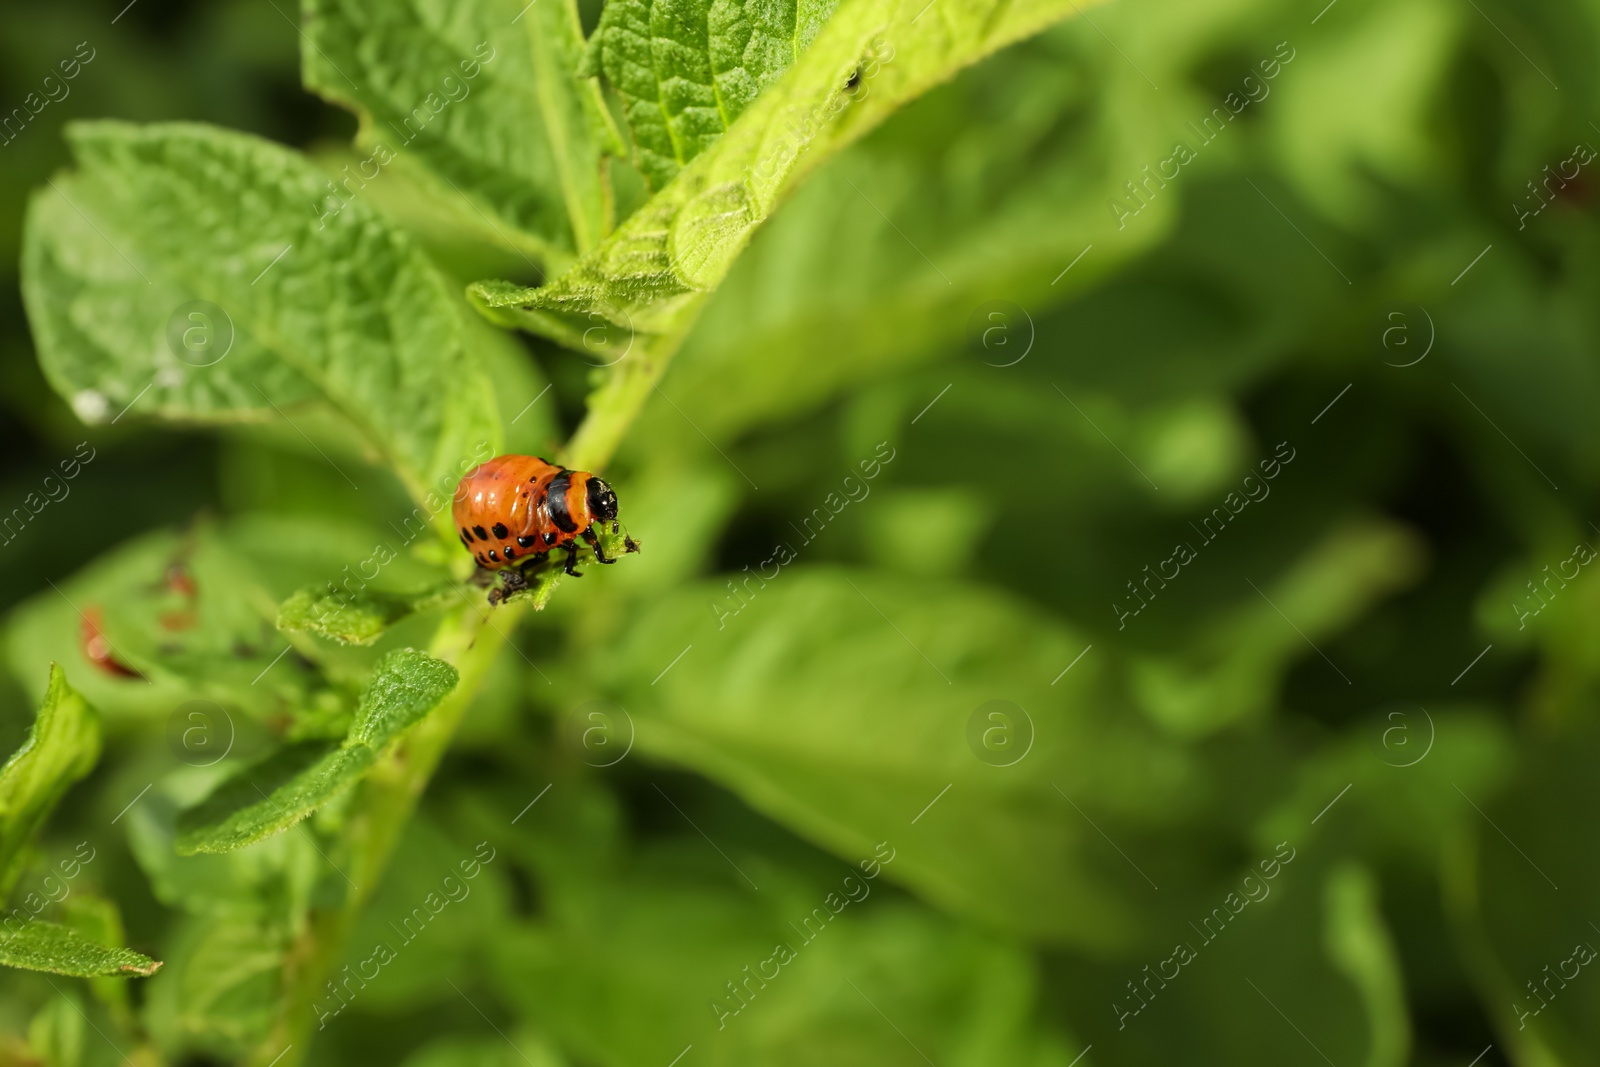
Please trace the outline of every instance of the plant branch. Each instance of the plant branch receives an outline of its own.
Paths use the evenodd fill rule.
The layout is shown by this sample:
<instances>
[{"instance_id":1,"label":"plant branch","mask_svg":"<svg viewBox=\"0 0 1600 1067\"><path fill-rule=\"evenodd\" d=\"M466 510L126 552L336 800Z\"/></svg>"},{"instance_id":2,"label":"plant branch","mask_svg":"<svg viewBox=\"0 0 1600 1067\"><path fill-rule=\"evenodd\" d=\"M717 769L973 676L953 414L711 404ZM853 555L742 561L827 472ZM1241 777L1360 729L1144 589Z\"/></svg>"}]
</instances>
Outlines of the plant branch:
<instances>
[{"instance_id":1,"label":"plant branch","mask_svg":"<svg viewBox=\"0 0 1600 1067\"><path fill-rule=\"evenodd\" d=\"M660 380L693 323L692 317L668 334L650 334L636 337L634 347L612 369L606 381L590 395L586 417L569 442L562 456L564 462L577 469L599 471L609 463L624 436Z\"/></svg>"},{"instance_id":2,"label":"plant branch","mask_svg":"<svg viewBox=\"0 0 1600 1067\"><path fill-rule=\"evenodd\" d=\"M463 605L443 618L430 646L430 653L455 665L462 677L449 697L381 759L362 782L346 825L349 873L356 886L339 908L315 913L286 958L283 995L272 1031L250 1058L251 1067L291 1067L300 1062L320 1019L316 1003L346 948L350 935L383 877L395 847L493 661L530 604L516 601L495 609L493 626L476 605ZM582 469L597 470L607 465L681 344L693 319L670 334L649 335L612 368L609 378L590 396L588 413L563 454L565 462Z\"/></svg>"},{"instance_id":3,"label":"plant branch","mask_svg":"<svg viewBox=\"0 0 1600 1067\"><path fill-rule=\"evenodd\" d=\"M350 858L348 872L356 887L338 908L315 913L285 960L284 993L272 1031L247 1061L254 1067L276 1062L278 1067L292 1067L303 1059L319 1016L315 1004L341 956L355 925L380 884L399 839L493 661L526 609L513 603L497 610L495 625L484 628L487 617L474 603L454 610L443 619L430 646L430 654L456 665L461 675L455 691L384 756L362 782L346 825L346 852Z\"/></svg>"}]
</instances>

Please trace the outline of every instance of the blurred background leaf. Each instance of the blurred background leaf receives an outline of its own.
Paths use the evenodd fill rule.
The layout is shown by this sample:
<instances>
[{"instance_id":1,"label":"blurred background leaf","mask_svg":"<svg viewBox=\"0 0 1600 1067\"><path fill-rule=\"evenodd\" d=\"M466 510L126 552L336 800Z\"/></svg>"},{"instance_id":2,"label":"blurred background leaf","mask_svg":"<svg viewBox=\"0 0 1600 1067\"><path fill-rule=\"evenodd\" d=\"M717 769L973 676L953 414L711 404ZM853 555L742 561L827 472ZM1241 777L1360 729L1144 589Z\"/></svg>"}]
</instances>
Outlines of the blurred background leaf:
<instances>
[{"instance_id":1,"label":"blurred background leaf","mask_svg":"<svg viewBox=\"0 0 1600 1067\"><path fill-rule=\"evenodd\" d=\"M1593 4L1125 0L1093 6L886 114L914 41L863 83L860 122L878 125L817 168L752 236L605 472L643 553L585 576L511 635L315 1003L309 1063L506 1064L1240 1064L1593 1066L1599 983L1574 948L1599 943L1592 776L1600 684L1592 546L1600 546L1595 195L1598 11ZM0 588L9 676L0 686L0 743L22 745L54 660L103 717L105 754L20 853L8 908L166 963L155 977L116 988L0 971L0 1060L28 1063L271 1061L287 981L352 876L345 849L372 830L335 799L296 828L227 855L177 856L177 818L237 768L285 746L344 738L374 664L398 647L426 647L434 618L482 591L449 588L455 558L423 535L441 435L499 426L509 449L550 454L572 432L628 331L570 352L490 325L454 295L484 277L537 285L644 201L626 122L617 84L550 81L617 6L308 4L309 18L281 3L70 3L0 15L1 186L0 265L20 263L25 202L81 267L39 291L31 330L11 265L0 304ZM188 291L155 298L102 239L153 224L119 185L74 169L66 121L208 122L306 152L288 165L307 193L271 215L319 237L317 201L483 40L497 57L337 214L389 248L451 324L441 337L403 327L416 308L380 278L359 279L364 308L398 325L368 339L380 362L409 345L436 375L364 437L283 366L243 327L228 359L248 420L155 422L156 409L216 407L168 381L116 416L160 370L166 322ZM382 557L372 598L448 590L359 647L275 626L286 597L347 582ZM158 239L204 281L246 290L265 260L176 200ZM85 426L57 349L66 324L106 366L147 369ZM306 285L287 320L316 349L352 307L291 272L293 252L273 269ZM199 701L232 744L220 762L181 743ZM893 16L932 40L975 10L942 2ZM551 138L561 128L586 162L578 184ZM749 979L782 942L796 954L772 979ZM1268 882L1258 872L1281 844L1296 855ZM849 875L872 892L833 912ZM253 380L294 417L261 411ZM880 842L895 858L863 880Z\"/></svg>"}]
</instances>

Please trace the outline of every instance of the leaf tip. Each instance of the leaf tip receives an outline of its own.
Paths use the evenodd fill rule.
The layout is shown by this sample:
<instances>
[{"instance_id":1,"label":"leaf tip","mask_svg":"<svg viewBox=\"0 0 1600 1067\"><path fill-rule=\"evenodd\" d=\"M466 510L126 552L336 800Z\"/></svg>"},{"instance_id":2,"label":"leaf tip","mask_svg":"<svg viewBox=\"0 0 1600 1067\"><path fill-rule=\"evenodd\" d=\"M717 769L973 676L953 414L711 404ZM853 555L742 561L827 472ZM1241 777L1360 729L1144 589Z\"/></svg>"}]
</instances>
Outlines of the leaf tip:
<instances>
[{"instance_id":1,"label":"leaf tip","mask_svg":"<svg viewBox=\"0 0 1600 1067\"><path fill-rule=\"evenodd\" d=\"M118 970L119 974L134 977L149 977L160 971L164 965L163 961L148 959L142 963L129 963L121 965Z\"/></svg>"}]
</instances>

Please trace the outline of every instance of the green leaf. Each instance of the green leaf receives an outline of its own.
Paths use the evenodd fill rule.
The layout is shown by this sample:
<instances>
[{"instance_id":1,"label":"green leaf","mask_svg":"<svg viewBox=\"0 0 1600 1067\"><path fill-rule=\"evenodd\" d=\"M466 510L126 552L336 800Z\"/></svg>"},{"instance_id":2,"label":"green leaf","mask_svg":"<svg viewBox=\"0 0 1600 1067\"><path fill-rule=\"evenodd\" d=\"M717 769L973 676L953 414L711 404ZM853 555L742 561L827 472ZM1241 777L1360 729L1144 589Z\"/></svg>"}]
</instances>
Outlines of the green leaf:
<instances>
[{"instance_id":1,"label":"green leaf","mask_svg":"<svg viewBox=\"0 0 1600 1067\"><path fill-rule=\"evenodd\" d=\"M458 594L452 583L407 593L394 593L368 588L352 594L331 594L315 587L299 590L284 601L279 610L276 624L280 630L315 633L346 644L368 645L374 642L396 623L456 598Z\"/></svg>"},{"instance_id":2,"label":"green leaf","mask_svg":"<svg viewBox=\"0 0 1600 1067\"><path fill-rule=\"evenodd\" d=\"M175 847L180 855L229 852L288 829L357 782L376 760L376 753L366 745L332 747L323 742L309 741L285 746L264 759L242 769L198 805L185 811L179 818Z\"/></svg>"},{"instance_id":3,"label":"green leaf","mask_svg":"<svg viewBox=\"0 0 1600 1067\"><path fill-rule=\"evenodd\" d=\"M511 919L507 872L498 852L484 838L459 836L435 825L424 813L407 824L388 873L350 937L346 961L357 971L371 969L365 962L382 942L400 957L383 965L383 981L364 990L364 1011L380 1014L401 1010L435 995L448 978L465 988L482 974L482 951L502 938ZM338 1002L322 995L323 1010L338 1011Z\"/></svg>"},{"instance_id":4,"label":"green leaf","mask_svg":"<svg viewBox=\"0 0 1600 1067\"><path fill-rule=\"evenodd\" d=\"M589 43L588 70L602 72L620 96L634 140L637 164L656 188L667 184L685 165L714 143L764 89L777 79L813 41L834 10L837 0L799 0L791 5L700 0L614 0L602 9L600 21Z\"/></svg>"},{"instance_id":5,"label":"green leaf","mask_svg":"<svg viewBox=\"0 0 1600 1067\"><path fill-rule=\"evenodd\" d=\"M545 1037L512 1031L515 1039L509 1042L498 1035L490 1038L474 1038L459 1036L444 1036L433 1038L409 1054L399 1067L520 1067L530 1063L537 1067L566 1067L567 1062L556 1053Z\"/></svg>"},{"instance_id":6,"label":"green leaf","mask_svg":"<svg viewBox=\"0 0 1600 1067\"><path fill-rule=\"evenodd\" d=\"M88 1022L82 1008L82 999L75 988L48 1000L28 1024L28 1050L47 1067L80 1067ZM31 1059L20 1059L12 1062L27 1064L31 1067L35 1061ZM122 988L126 988L124 984L110 979L104 979Z\"/></svg>"},{"instance_id":7,"label":"green leaf","mask_svg":"<svg viewBox=\"0 0 1600 1067\"><path fill-rule=\"evenodd\" d=\"M757 226L767 219L787 191L804 175L909 100L989 54L1072 13L1071 0L983 0L977 3L920 5L889 0L846 0L780 80L760 95L708 146L691 110L679 126L695 135L692 159L669 184L563 276L540 289L509 290L502 286L474 286L473 297L489 308L518 307L579 317L597 313L628 329L649 334L667 334L690 323L704 297L717 287ZM636 68L654 53L639 46L668 31L653 15L643 24L635 7L625 28L612 30L623 43L630 85ZM693 75L695 45L689 44L678 74L686 79L681 107L689 108L706 82ZM677 28L671 35L693 43L693 30ZM720 48L712 67L725 63Z\"/></svg>"},{"instance_id":8,"label":"green leaf","mask_svg":"<svg viewBox=\"0 0 1600 1067\"><path fill-rule=\"evenodd\" d=\"M109 949L126 949L127 941L120 910L115 900L99 895L92 887L73 892L62 900L58 917L62 924L74 930L88 940ZM95 999L105 1006L118 1026L129 1032L134 1031L136 1024L127 984L111 975L90 979L88 986Z\"/></svg>"},{"instance_id":9,"label":"green leaf","mask_svg":"<svg viewBox=\"0 0 1600 1067\"><path fill-rule=\"evenodd\" d=\"M1205 795L1198 763L1131 712L1113 684L1104 649L1006 597L951 583L895 579L853 571L786 568L770 581L748 576L740 584L703 582L661 597L593 659L589 678L632 715L638 751L687 766L730 788L749 804L844 858L866 854L896 826L916 826L891 841L899 855L888 875L941 905L1001 929L1101 949L1128 944L1143 936L1148 910L1164 903L1140 872L1107 847L1095 824L1127 850L1158 885L1194 875L1198 839L1174 832ZM994 719L991 701L1010 702Z\"/></svg>"},{"instance_id":10,"label":"green leaf","mask_svg":"<svg viewBox=\"0 0 1600 1067\"><path fill-rule=\"evenodd\" d=\"M389 653L379 664L358 710L350 734L350 740L379 750L438 705L457 685L460 675L454 666L414 650L405 649Z\"/></svg>"},{"instance_id":11,"label":"green leaf","mask_svg":"<svg viewBox=\"0 0 1600 1067\"><path fill-rule=\"evenodd\" d=\"M179 816L175 849L182 855L229 852L288 829L357 783L373 765L385 745L424 716L455 688L459 675L453 666L413 650L398 650L385 656L376 670L344 743L336 747L317 740L288 745L233 775L200 803Z\"/></svg>"},{"instance_id":12,"label":"green leaf","mask_svg":"<svg viewBox=\"0 0 1600 1067\"><path fill-rule=\"evenodd\" d=\"M1426 133L1430 100L1445 77L1466 13L1413 0L1376 9L1338 28L1338 36L1325 47L1301 50L1293 79L1286 79L1268 117L1280 154L1281 175L1330 217L1355 218L1375 209L1381 187L1425 190L1438 180L1443 167ZM1351 114L1364 112L1372 116L1371 122L1352 121ZM1316 134L1310 136L1306 122L1315 122Z\"/></svg>"},{"instance_id":13,"label":"green leaf","mask_svg":"<svg viewBox=\"0 0 1600 1067\"><path fill-rule=\"evenodd\" d=\"M123 817L132 850L157 899L179 917L162 941L166 966L149 987L144 1021L166 1046L199 1042L209 1048L238 1050L235 1042L261 1039L271 1022L297 932L305 931L319 882L333 873L310 834L283 834L229 854L180 856L173 846L179 809L203 796L229 769L220 767L184 768L165 776Z\"/></svg>"},{"instance_id":14,"label":"green leaf","mask_svg":"<svg viewBox=\"0 0 1600 1067\"><path fill-rule=\"evenodd\" d=\"M1212 624L1179 654L1135 656L1131 680L1142 707L1157 721L1180 736L1201 736L1243 719L1272 713L1283 677L1299 659L1317 655L1306 643L1334 635L1360 618L1380 598L1415 581L1424 562L1421 544L1406 527L1376 519L1347 520L1310 547L1273 583L1249 595L1240 608L1225 614L1213 612ZM1328 666L1327 675L1338 681L1336 669Z\"/></svg>"},{"instance_id":15,"label":"green leaf","mask_svg":"<svg viewBox=\"0 0 1600 1067\"><path fill-rule=\"evenodd\" d=\"M559 1042L573 1061L615 1067L651 1061L669 1040L676 1042L667 1059L691 1041L709 1064L1007 1064L1066 1067L1073 1054L1061 1055L1050 1031L1034 1022L1039 984L1032 959L1015 943L892 893L884 877L867 878L858 862L885 876L905 857L880 867L871 849L846 863L786 862L780 855L733 846L721 827L706 827L730 858L760 883L755 891L692 831L595 867L588 861L593 835L547 819L504 843L534 863L544 898L540 923L510 923L487 945L492 974L509 1002Z\"/></svg>"},{"instance_id":16,"label":"green leaf","mask_svg":"<svg viewBox=\"0 0 1600 1067\"><path fill-rule=\"evenodd\" d=\"M679 428L685 415L714 440L817 406L837 391L960 351L994 365L1020 358L1032 332L1027 365L1089 347L1081 328L1068 332L1048 327L1052 307L1081 292L1168 234L1177 199L1155 200L1134 225L1120 231L1105 204L1143 164L1171 153L1171 131L1163 102L1130 67L1095 71L1105 41L1079 22L1063 24L993 57L907 106L797 189L743 253L674 361L671 405L648 407L632 435L637 441ZM1138 61L1161 83L1180 78L1195 46L1182 34L1162 40L1172 55ZM983 322L1015 341L1008 353L986 352L967 330L982 310L1000 310L1000 318ZM1123 352L1130 342L1127 317L1118 315L1116 343ZM1194 341L1191 323L1174 329ZM1139 86L1121 84L1121 70Z\"/></svg>"},{"instance_id":17,"label":"green leaf","mask_svg":"<svg viewBox=\"0 0 1600 1067\"><path fill-rule=\"evenodd\" d=\"M72 928L51 922L36 919L0 939L0 964L18 968L78 977L123 976L149 977L162 967L162 963L126 948L113 948L88 939Z\"/></svg>"},{"instance_id":18,"label":"green leaf","mask_svg":"<svg viewBox=\"0 0 1600 1067\"><path fill-rule=\"evenodd\" d=\"M246 917L207 915L176 924L167 966L149 985L146 1015L151 1032L165 1045L183 1047L198 1044L232 1059L242 1057L245 1046L262 1041L269 1031L291 962L292 938L283 927Z\"/></svg>"},{"instance_id":19,"label":"green leaf","mask_svg":"<svg viewBox=\"0 0 1600 1067\"><path fill-rule=\"evenodd\" d=\"M332 406L392 465L415 498L451 491L469 454L484 458L499 450L500 432L491 385L464 342L461 307L448 284L411 241L358 198L328 220L316 213L326 179L300 156L255 137L189 124L140 126L96 121L68 129L79 172L56 179L30 201L23 254L24 295L46 377L87 422L109 421L124 411L186 421L289 419L305 404Z\"/></svg>"},{"instance_id":20,"label":"green leaf","mask_svg":"<svg viewBox=\"0 0 1600 1067\"><path fill-rule=\"evenodd\" d=\"M283 834L250 848L226 854L179 855L174 846L180 812L204 798L233 768L218 767L184 768L163 778L123 819L132 853L148 880L152 894L167 907L213 920L230 917L290 929L302 921L318 876L327 871L326 861L319 855L313 842L298 834Z\"/></svg>"},{"instance_id":21,"label":"green leaf","mask_svg":"<svg viewBox=\"0 0 1600 1067\"><path fill-rule=\"evenodd\" d=\"M420 562L407 548L434 542L422 507L396 525L378 527L315 516L246 515L220 523L201 521L183 533L155 531L116 547L14 611L8 627L9 659L20 673L49 658L66 664L85 694L110 721L132 718L167 720L186 701L201 699L256 720L288 721L290 735L342 738L372 662L370 654L297 637L292 643L274 626L281 602L298 588L357 587L373 595L420 589L439 583L446 571ZM85 632L92 621L114 661L137 670L144 679L116 674L84 657Z\"/></svg>"},{"instance_id":22,"label":"green leaf","mask_svg":"<svg viewBox=\"0 0 1600 1067\"><path fill-rule=\"evenodd\" d=\"M358 141L370 161L329 193L325 208L336 211L368 181L379 181L391 157L429 183L442 207L485 236L541 257L560 270L574 254L591 249L611 227L611 193L604 177L602 155L622 148L596 84L575 74L584 48L576 5L570 0L526 4L517 0L477 0L471 3L385 3L380 0L306 0L302 55L304 83L323 96L356 109L362 118Z\"/></svg>"},{"instance_id":23,"label":"green leaf","mask_svg":"<svg viewBox=\"0 0 1600 1067\"><path fill-rule=\"evenodd\" d=\"M528 288L502 280L488 280L473 283L468 289L468 299L491 322L509 328L520 327L595 358L603 366L622 360L631 349L633 338L632 331L618 328L597 311L547 311L527 306Z\"/></svg>"},{"instance_id":24,"label":"green leaf","mask_svg":"<svg viewBox=\"0 0 1600 1067\"><path fill-rule=\"evenodd\" d=\"M1446 798L1461 821L1460 831L1447 840L1440 878L1447 910L1489 1020L1500 1034L1510 1062L1593 1067L1600 1044L1600 983L1593 979L1600 942L1600 918L1590 910L1600 895L1600 860L1586 844L1575 848L1570 828L1592 826L1600 814L1600 796L1593 787L1593 767L1600 750L1600 726L1586 713L1527 742L1514 777L1504 783L1453 782Z\"/></svg>"},{"instance_id":25,"label":"green leaf","mask_svg":"<svg viewBox=\"0 0 1600 1067\"><path fill-rule=\"evenodd\" d=\"M1252 852L1247 866L1214 894L1188 896L1188 914L1157 922L1149 952L1106 961L1079 959L1063 967L1046 1010L1071 1011L1082 1021L1084 1039L1097 1047L1116 1047L1118 1063L1149 1067L1175 1062L1216 1064L1313 1062L1366 1067L1398 1067L1405 1062L1406 1037L1393 1026L1406 1009L1404 999L1378 1001L1375 992L1399 993L1402 976L1387 949L1391 936L1373 900L1356 897L1367 871L1347 861L1331 863L1304 840L1307 824L1301 821L1295 839ZM1352 950L1366 957L1357 965Z\"/></svg>"},{"instance_id":26,"label":"green leaf","mask_svg":"<svg viewBox=\"0 0 1600 1067\"><path fill-rule=\"evenodd\" d=\"M99 717L93 708L69 685L59 664L51 663L48 689L26 740L0 770L0 900L7 898L21 871L23 850L72 783L86 776L98 760L101 744Z\"/></svg>"}]
</instances>

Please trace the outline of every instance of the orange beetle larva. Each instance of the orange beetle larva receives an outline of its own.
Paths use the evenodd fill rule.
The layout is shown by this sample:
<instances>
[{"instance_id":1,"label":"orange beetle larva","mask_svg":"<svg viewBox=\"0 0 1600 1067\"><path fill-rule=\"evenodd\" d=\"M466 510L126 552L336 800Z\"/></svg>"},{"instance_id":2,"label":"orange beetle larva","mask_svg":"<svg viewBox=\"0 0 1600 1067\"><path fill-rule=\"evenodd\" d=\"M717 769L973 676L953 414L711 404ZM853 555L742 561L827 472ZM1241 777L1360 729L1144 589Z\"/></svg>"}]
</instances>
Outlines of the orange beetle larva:
<instances>
[{"instance_id":1,"label":"orange beetle larva","mask_svg":"<svg viewBox=\"0 0 1600 1067\"><path fill-rule=\"evenodd\" d=\"M486 572L511 567L506 592L525 586L522 567L542 561L551 551L566 545L565 573L576 576L577 539L585 540L601 564L616 562L605 555L594 527L596 523L615 522L618 512L617 496L607 482L588 472L565 469L536 456L502 455L480 464L463 476L453 500L453 517L459 539ZM637 549L630 537L624 542L629 552Z\"/></svg>"}]
</instances>

